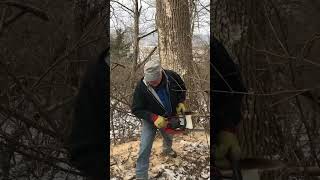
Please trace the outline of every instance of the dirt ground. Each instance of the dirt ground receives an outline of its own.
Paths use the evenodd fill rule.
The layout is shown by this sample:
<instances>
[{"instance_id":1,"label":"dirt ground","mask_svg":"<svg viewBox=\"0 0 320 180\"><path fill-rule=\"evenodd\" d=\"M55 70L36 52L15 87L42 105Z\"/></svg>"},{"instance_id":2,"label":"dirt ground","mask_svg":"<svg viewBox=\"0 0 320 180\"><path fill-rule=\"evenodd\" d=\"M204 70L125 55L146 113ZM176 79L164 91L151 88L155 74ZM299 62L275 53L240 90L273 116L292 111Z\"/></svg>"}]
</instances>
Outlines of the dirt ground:
<instances>
[{"instance_id":1,"label":"dirt ground","mask_svg":"<svg viewBox=\"0 0 320 180\"><path fill-rule=\"evenodd\" d=\"M186 135L180 134L174 136L173 149L177 152L178 156L177 158L170 158L161 156L160 154L162 150L162 138L159 134L155 139L150 159L149 175L150 179L210 179L210 146L210 135L204 132L190 132ZM115 180L118 179L135 179L135 164L139 148L140 141L139 140L117 145L111 145L110 150L111 168L110 166L111 174L111 179Z\"/></svg>"}]
</instances>

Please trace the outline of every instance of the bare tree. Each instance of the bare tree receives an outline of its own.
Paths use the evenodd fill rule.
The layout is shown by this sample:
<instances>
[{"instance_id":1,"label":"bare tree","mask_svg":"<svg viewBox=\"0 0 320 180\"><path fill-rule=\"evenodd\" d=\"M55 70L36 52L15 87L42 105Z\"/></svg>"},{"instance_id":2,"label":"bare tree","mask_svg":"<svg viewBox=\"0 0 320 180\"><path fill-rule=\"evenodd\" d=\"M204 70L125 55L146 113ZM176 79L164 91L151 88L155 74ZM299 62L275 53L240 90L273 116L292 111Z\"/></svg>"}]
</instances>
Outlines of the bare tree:
<instances>
[{"instance_id":1,"label":"bare tree","mask_svg":"<svg viewBox=\"0 0 320 180\"><path fill-rule=\"evenodd\" d=\"M315 135L319 133L319 125L314 122L314 118L319 117L319 111L314 109L317 95L319 79L311 80L311 76L318 71L315 59L319 56L310 46L316 42L317 37L316 32L306 27L313 27L317 26L314 20L309 21L310 23L304 25L304 19L311 18L301 13L306 8L314 17L317 13L311 2L305 2L277 0L275 1L239 1L235 2L227 1L211 1L211 23L214 35L224 43L232 56L240 66L246 84L249 90L245 102L245 107L243 111L244 118L241 125L241 144L244 157L263 157L282 160L293 166L319 166L319 158L316 152L318 139ZM264 178L269 179L281 178L286 179L292 175L291 170L279 172L265 173ZM307 171L300 172L295 175L309 177ZM312 106L313 112L309 111ZM305 69L301 67L309 67Z\"/></svg>"},{"instance_id":2,"label":"bare tree","mask_svg":"<svg viewBox=\"0 0 320 180\"><path fill-rule=\"evenodd\" d=\"M74 22L74 14L71 10L74 2L66 1L45 2L41 1L24 2L10 1L0 1L1 27L1 49L0 72L1 76L0 109L0 139L1 149L0 158L2 171L1 176L5 179L17 179L21 178L32 179L55 179L64 177L77 178L81 174L70 164L67 151L66 140L70 131L74 98L78 91L78 85L86 64L97 58L98 54L105 48L108 42L108 32L106 28L108 10L107 1L91 2L91 11L85 13L87 18L76 22L82 24L80 32L75 33ZM79 49L91 55L85 57L76 55Z\"/></svg>"},{"instance_id":3,"label":"bare tree","mask_svg":"<svg viewBox=\"0 0 320 180\"><path fill-rule=\"evenodd\" d=\"M157 11L156 20L158 29L159 54L163 67L173 69L181 74L185 74L184 70L190 71L192 60L192 39L190 15L191 15L188 1L181 1L170 0L166 1L157 1Z\"/></svg>"},{"instance_id":4,"label":"bare tree","mask_svg":"<svg viewBox=\"0 0 320 180\"><path fill-rule=\"evenodd\" d=\"M123 31L124 40L123 44L128 43L127 47L120 48L115 44L111 45L111 48L116 48L118 49L111 53L112 68L111 75L111 115L111 126L114 143L118 141L123 142L130 140L128 137L132 137L139 125L137 120L133 120L133 116L130 112L131 100L135 84L139 80L144 63L149 60L154 53L157 47L150 50L141 49L140 42L157 31L154 29L145 33L146 29L140 29L146 19L145 11L153 5L151 4L141 3L143 1L133 0L131 6L120 1L112 1L111 4L114 10L111 14L113 15L111 21L120 22L123 20L119 16L124 15L120 13L116 15L116 12L122 12L128 15L132 20L133 24L130 26L126 24L120 25L116 23L112 28L116 29L116 32ZM117 50L121 51L127 48L131 49L127 52L123 52L122 57L116 55ZM111 33L111 38L116 38L120 36L117 32L114 37Z\"/></svg>"}]
</instances>

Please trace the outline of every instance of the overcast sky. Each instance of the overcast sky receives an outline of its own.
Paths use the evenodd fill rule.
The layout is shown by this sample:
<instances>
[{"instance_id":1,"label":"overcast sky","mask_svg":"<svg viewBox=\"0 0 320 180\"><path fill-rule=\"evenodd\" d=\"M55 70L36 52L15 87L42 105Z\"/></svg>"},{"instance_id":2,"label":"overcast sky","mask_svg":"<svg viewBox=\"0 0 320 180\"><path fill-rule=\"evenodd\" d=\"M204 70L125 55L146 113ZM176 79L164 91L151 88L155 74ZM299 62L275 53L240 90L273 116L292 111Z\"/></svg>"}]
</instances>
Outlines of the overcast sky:
<instances>
[{"instance_id":1,"label":"overcast sky","mask_svg":"<svg viewBox=\"0 0 320 180\"><path fill-rule=\"evenodd\" d=\"M111 1L110 27L111 33L115 31L115 29L120 27L124 29L130 27L132 27L133 23L133 19L132 14L129 10L127 10L117 3ZM209 10L209 6L210 0L198 0L203 5L198 4L199 16L195 25L194 35L200 35L205 41L209 42L210 27L210 15L208 11ZM140 19L140 23L139 27L140 29L140 33L143 34L147 33L155 29L155 12L156 14L155 4L156 0L142 0L138 2L142 4L142 13ZM133 0L115 0L121 3L130 9L133 9ZM154 41L157 39L155 34L144 41ZM202 6L208 6L205 8Z\"/></svg>"}]
</instances>

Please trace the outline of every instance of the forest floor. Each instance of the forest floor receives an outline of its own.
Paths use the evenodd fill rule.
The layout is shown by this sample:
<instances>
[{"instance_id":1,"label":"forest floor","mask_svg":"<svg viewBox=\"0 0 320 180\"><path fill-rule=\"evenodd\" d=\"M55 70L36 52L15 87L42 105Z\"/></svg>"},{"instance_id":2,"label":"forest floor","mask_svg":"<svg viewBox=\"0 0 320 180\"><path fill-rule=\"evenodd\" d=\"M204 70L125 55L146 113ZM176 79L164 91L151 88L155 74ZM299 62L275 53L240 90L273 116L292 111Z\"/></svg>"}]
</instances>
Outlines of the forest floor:
<instances>
[{"instance_id":1,"label":"forest floor","mask_svg":"<svg viewBox=\"0 0 320 180\"><path fill-rule=\"evenodd\" d=\"M162 146L162 137L158 133L154 142L150 158L149 177L151 179L167 180L168 179L210 179L210 135L204 132L190 132L186 135L184 134L174 135L173 148L177 153L177 158L170 158L161 156ZM135 179L135 164L139 150L140 140L138 140L116 145L111 145L110 154L111 163L110 168L111 173L110 175L112 180L123 180Z\"/></svg>"}]
</instances>

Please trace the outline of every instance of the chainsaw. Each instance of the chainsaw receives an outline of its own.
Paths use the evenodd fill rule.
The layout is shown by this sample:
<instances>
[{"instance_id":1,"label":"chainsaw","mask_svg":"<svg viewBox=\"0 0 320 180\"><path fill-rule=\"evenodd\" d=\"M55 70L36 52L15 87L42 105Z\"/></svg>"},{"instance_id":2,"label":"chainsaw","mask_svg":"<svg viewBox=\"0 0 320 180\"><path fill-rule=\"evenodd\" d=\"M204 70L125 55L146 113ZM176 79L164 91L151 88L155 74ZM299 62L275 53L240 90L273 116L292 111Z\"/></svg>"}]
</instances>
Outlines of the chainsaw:
<instances>
[{"instance_id":1,"label":"chainsaw","mask_svg":"<svg viewBox=\"0 0 320 180\"><path fill-rule=\"evenodd\" d=\"M183 112L182 114L174 115L176 116L171 116L166 119L168 119L168 123L167 128L168 128L175 131L183 131L188 130L203 131L206 129L194 129L192 119L192 115L196 114L193 112Z\"/></svg>"}]
</instances>

